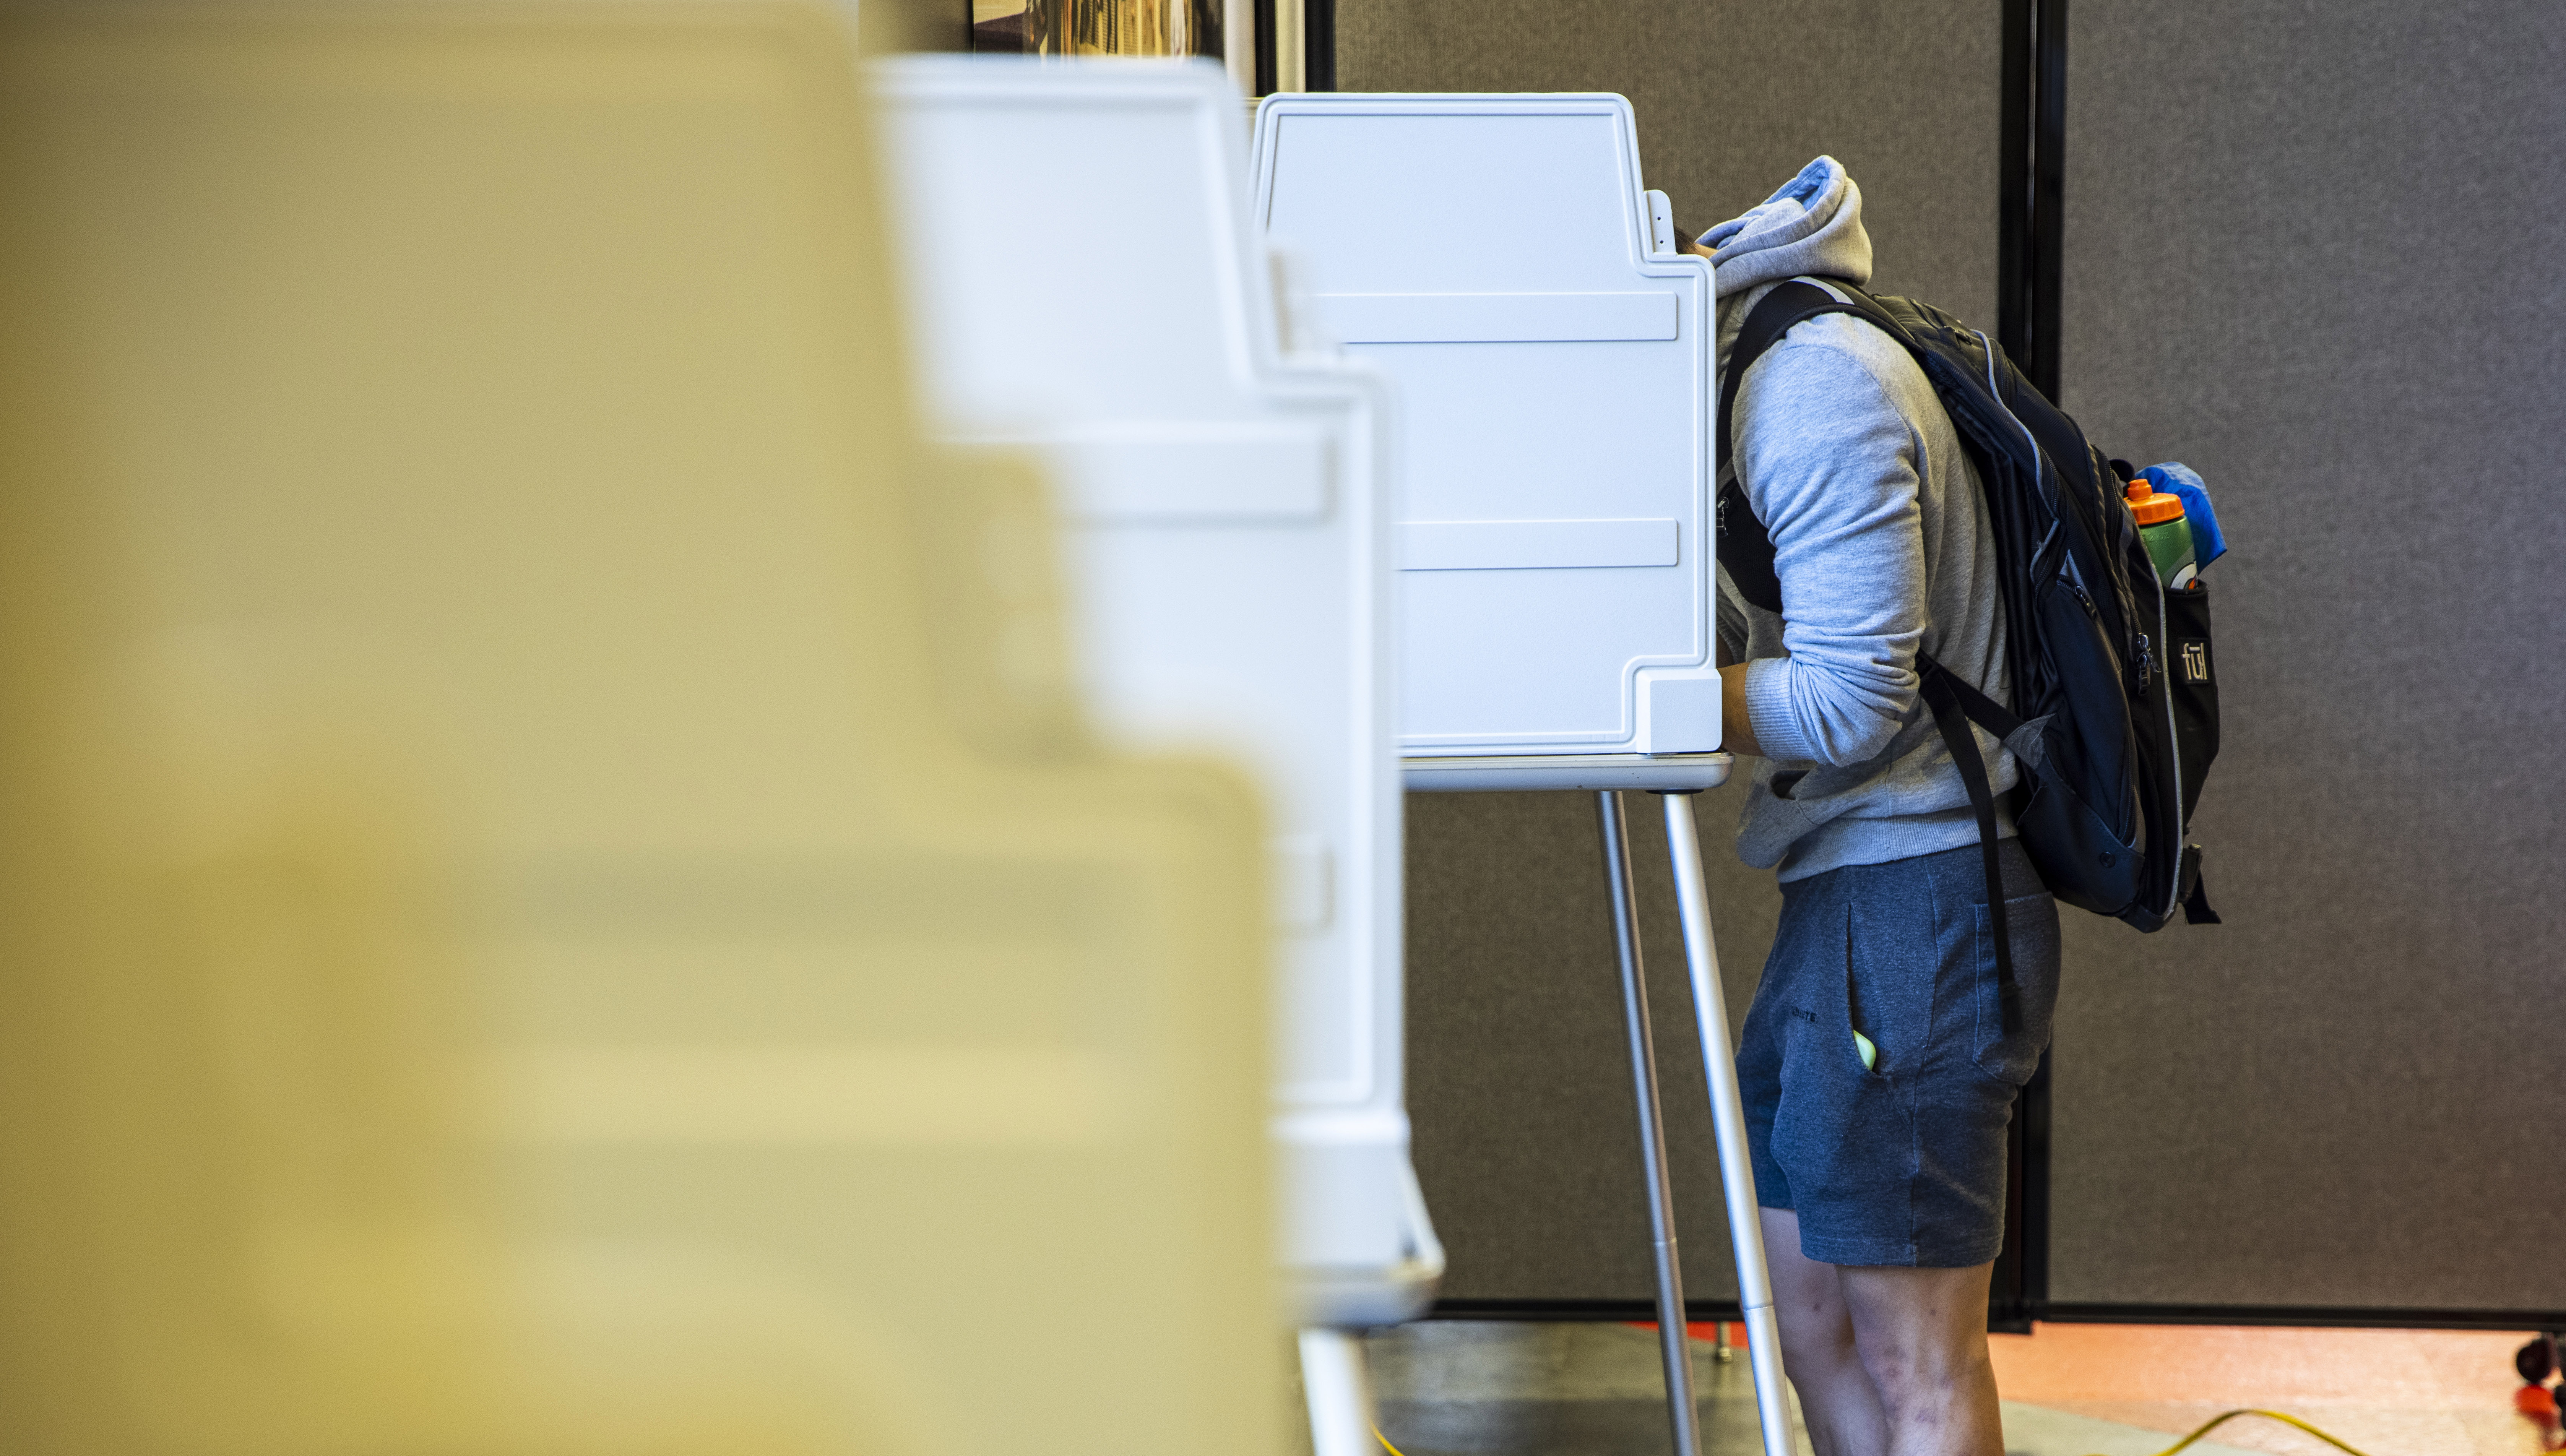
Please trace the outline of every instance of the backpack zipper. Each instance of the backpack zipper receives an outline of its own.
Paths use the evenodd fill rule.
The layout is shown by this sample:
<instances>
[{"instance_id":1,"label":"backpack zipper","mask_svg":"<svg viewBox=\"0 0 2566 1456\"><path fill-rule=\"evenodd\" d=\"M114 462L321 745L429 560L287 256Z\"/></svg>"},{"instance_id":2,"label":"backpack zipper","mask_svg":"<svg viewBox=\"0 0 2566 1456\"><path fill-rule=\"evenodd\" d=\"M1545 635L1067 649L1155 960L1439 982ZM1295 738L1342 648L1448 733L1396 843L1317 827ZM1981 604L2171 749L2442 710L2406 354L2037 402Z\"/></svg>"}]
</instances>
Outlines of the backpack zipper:
<instances>
[{"instance_id":1,"label":"backpack zipper","mask_svg":"<svg viewBox=\"0 0 2566 1456\"><path fill-rule=\"evenodd\" d=\"M2116 541L2105 553L2105 569L2116 591L2125 626L2144 648L2147 638L2134 629L2138 619L2135 599L2126 565L2133 551L2145 560L2146 552L2138 536L2135 520L2127 506L2116 496L2105 491L2104 512L2117 528ZM2147 576L2152 583L2157 580L2152 563ZM2143 690L2146 680L2143 676L2140 683ZM2160 641L2164 637L2161 623Z\"/></svg>"},{"instance_id":2,"label":"backpack zipper","mask_svg":"<svg viewBox=\"0 0 2566 1456\"><path fill-rule=\"evenodd\" d=\"M2031 454L2033 487L2037 490L2042 486L2041 468L2046 458L2035 435L2003 399L1996 364L2000 353L1983 332L1971 331L1980 345L1985 362L1988 396L2021 433ZM2072 551L2064 563L2068 585L2090 617L2099 624L2099 608L2077 579ZM2059 506L2055 492L2043 491L2044 500L2052 509L2052 525L2049 537L2055 537L2065 512ZM2125 626L2134 613L2126 590L2121 593ZM2062 477L2058 477L2058 487L2063 490L2067 484ZM2045 538L2041 549L2046 550L2049 538Z\"/></svg>"},{"instance_id":3,"label":"backpack zipper","mask_svg":"<svg viewBox=\"0 0 2566 1456\"><path fill-rule=\"evenodd\" d=\"M2182 823L2181 803L2182 793L2179 724L2176 715L2172 684L2170 679L2165 693L2168 736L2168 760L2172 781L2171 819L2174 825L2173 869L2169 877L2169 898L2163 911L2163 917L2170 920L2179 902L2181 890L2181 866L2188 827ZM2158 586L2160 634L2168 633L2168 592L2161 578L2151 571L2150 577Z\"/></svg>"},{"instance_id":4,"label":"backpack zipper","mask_svg":"<svg viewBox=\"0 0 2566 1456\"><path fill-rule=\"evenodd\" d=\"M1996 364L1998 351L1982 332L1972 331L1984 352L1989 396L2021 432L2031 453L2035 489L2040 485L2040 469L2045 457L2035 436L2003 400ZM2090 618L2100 625L2098 606L2078 581L2072 551L2064 562L2066 584ZM2134 633L2136 651L2133 666L2142 693L2153 674L2152 645L2146 633ZM2126 631L2136 613L2126 586L2116 580ZM2125 548L2135 525L2124 507L2122 524ZM2057 527L2056 512L2053 519L2053 535ZM2066 484L2062 476L2058 482L2062 490ZM2161 591L2160 613L2162 618L2163 607Z\"/></svg>"},{"instance_id":5,"label":"backpack zipper","mask_svg":"<svg viewBox=\"0 0 2566 1456\"><path fill-rule=\"evenodd\" d=\"M1986 363L1988 396L2020 430L2030 450L2034 490L2040 489L2040 466L2044 457L2035 436L2003 400L1996 366L1999 351L1982 332L1972 331L1981 346ZM2055 499L2052 495L2044 502L2054 507Z\"/></svg>"}]
</instances>

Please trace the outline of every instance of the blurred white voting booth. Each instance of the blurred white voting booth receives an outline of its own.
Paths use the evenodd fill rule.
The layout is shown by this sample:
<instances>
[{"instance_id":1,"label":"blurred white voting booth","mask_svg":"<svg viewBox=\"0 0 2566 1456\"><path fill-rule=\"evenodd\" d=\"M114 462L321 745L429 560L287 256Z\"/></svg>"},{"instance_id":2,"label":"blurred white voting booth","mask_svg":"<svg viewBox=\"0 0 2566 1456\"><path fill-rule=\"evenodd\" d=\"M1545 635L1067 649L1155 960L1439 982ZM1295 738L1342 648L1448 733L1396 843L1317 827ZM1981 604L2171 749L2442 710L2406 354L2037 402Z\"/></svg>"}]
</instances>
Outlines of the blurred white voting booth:
<instances>
[{"instance_id":1,"label":"blurred white voting booth","mask_svg":"<svg viewBox=\"0 0 2566 1456\"><path fill-rule=\"evenodd\" d=\"M1274 241L1301 262L1315 325L1395 381L1402 410L1394 499L1403 697L1399 740L1408 788L1422 790L1580 789L1597 791L1649 1195L1670 1424L1678 1452L1697 1449L1683 1310L1621 789L1663 795L1767 1453L1788 1456L1791 1430L1689 793L1724 782L1713 596L1713 285L1707 260L1679 252L1664 197L1645 191L1631 107L1617 95L1277 95L1261 103L1255 132L1255 213Z\"/></svg>"},{"instance_id":2,"label":"blurred white voting booth","mask_svg":"<svg viewBox=\"0 0 2566 1456\"><path fill-rule=\"evenodd\" d=\"M1246 211L1246 139L1236 93L1210 64L903 58L876 69L925 407L951 441L1023 452L1049 466L1061 492L1079 666L1107 730L1130 745L1217 747L1255 766L1270 791L1280 1020L1274 1071L1284 1266L1290 1279L1313 1390L1343 1378L1350 1345L1323 1333L1413 1319L1428 1304L1443 1261L1410 1166L1402 1088L1401 842L1387 547L1387 393L1368 371L1290 348L1268 259ZM1370 1438L1358 1420L1335 1419L1341 1439Z\"/></svg>"}]
</instances>

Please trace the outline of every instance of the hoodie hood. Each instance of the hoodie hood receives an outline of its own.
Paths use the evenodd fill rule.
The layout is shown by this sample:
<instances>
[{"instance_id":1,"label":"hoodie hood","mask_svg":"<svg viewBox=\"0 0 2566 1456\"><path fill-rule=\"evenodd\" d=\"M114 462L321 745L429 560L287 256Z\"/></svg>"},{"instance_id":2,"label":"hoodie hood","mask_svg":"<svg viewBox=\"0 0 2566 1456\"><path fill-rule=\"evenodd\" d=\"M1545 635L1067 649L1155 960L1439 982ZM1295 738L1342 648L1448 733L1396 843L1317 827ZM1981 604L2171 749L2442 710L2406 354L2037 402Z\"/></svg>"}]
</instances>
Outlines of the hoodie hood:
<instances>
[{"instance_id":1,"label":"hoodie hood","mask_svg":"<svg viewBox=\"0 0 2566 1456\"><path fill-rule=\"evenodd\" d=\"M1764 202L1739 217L1716 225L1696 240L1713 253L1715 295L1726 296L1762 284L1804 275L1838 278L1859 287L1870 282L1874 251L1861 220L1861 192L1836 159L1822 154Z\"/></svg>"}]
</instances>

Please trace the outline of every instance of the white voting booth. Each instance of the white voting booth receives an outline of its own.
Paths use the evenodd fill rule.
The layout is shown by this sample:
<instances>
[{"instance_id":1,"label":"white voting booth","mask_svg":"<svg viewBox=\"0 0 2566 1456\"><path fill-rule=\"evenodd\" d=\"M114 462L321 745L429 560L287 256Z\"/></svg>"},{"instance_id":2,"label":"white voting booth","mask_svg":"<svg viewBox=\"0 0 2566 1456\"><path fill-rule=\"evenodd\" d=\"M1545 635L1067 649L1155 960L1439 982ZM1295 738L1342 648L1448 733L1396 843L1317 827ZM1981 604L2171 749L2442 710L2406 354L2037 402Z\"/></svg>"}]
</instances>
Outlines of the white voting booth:
<instances>
[{"instance_id":1,"label":"white voting booth","mask_svg":"<svg viewBox=\"0 0 2566 1456\"><path fill-rule=\"evenodd\" d=\"M1688 794L1725 780L1714 643L1712 278L1707 260L1679 252L1664 196L1644 191L1631 107L1614 95L1308 95L1268 97L1257 114L1254 208L1273 240L1300 260L1317 325L1397 383L1403 414L1394 500L1404 703L1399 738L1408 788L1426 790L1583 789L1598 792L1646 1161L1671 1421L1678 1451L1697 1450L1682 1306L1620 790L1649 789L1664 796L1767 1452L1787 1456L1792 1443L1741 1114Z\"/></svg>"},{"instance_id":2,"label":"white voting booth","mask_svg":"<svg viewBox=\"0 0 2566 1456\"><path fill-rule=\"evenodd\" d=\"M1708 265L1651 234L1627 103L1613 97L1407 98L1310 96L1270 98L1260 113L1259 205L1272 237L1305 260L1315 324L1399 381L1404 412L1396 525L1405 673L1401 750L1439 787L1536 787L1549 769L1581 781L1619 769L1626 784L1715 783L1723 773L1707 557L1710 517L1711 292Z\"/></svg>"},{"instance_id":3,"label":"white voting booth","mask_svg":"<svg viewBox=\"0 0 2566 1456\"><path fill-rule=\"evenodd\" d=\"M1385 391L1366 370L1288 351L1266 253L1248 217L1242 108L1212 65L915 57L877 70L924 409L950 440L1031 450L1049 462L1063 489L1083 676L1111 733L1127 743L1221 748L1260 769L1270 793L1282 1014L1276 1078L1285 1259L1304 1325L1348 1329L1411 1319L1427 1306L1443 1264L1410 1166L1402 1085L1401 839L1388 596ZM1304 1338L1316 1412L1322 1385L1361 1378L1348 1341L1319 1330Z\"/></svg>"}]
</instances>

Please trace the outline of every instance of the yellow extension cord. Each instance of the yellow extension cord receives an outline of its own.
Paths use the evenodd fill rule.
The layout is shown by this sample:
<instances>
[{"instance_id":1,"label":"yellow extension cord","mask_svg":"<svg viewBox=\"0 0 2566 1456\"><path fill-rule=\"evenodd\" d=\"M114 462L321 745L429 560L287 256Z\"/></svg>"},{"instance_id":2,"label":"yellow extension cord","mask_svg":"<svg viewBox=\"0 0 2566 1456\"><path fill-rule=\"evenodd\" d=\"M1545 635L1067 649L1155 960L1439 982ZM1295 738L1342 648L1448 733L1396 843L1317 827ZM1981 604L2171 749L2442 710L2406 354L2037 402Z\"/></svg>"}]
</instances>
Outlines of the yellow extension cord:
<instances>
[{"instance_id":1,"label":"yellow extension cord","mask_svg":"<svg viewBox=\"0 0 2566 1456\"><path fill-rule=\"evenodd\" d=\"M2283 1422L2304 1431L2353 1456L2368 1456L2356 1448L2306 1421L2282 1412L2256 1408L2240 1408L2224 1412L2204 1423L2157 1456L2173 1456L2196 1442L2215 1427L2232 1418L2243 1415L2256 1415ZM1405 1456L1380 1431L1377 1424L1373 1427L1376 1437L1391 1456Z\"/></svg>"},{"instance_id":2,"label":"yellow extension cord","mask_svg":"<svg viewBox=\"0 0 2566 1456\"><path fill-rule=\"evenodd\" d=\"M2256 1415L2282 1422L2304 1431L2353 1456L2367 1455L2344 1441L2300 1418L2276 1411L2256 1408L2239 1408L2222 1413L2196 1428L2158 1456L2173 1456L2197 1441L2210 1430L2229 1419L2242 1415Z\"/></svg>"}]
</instances>

